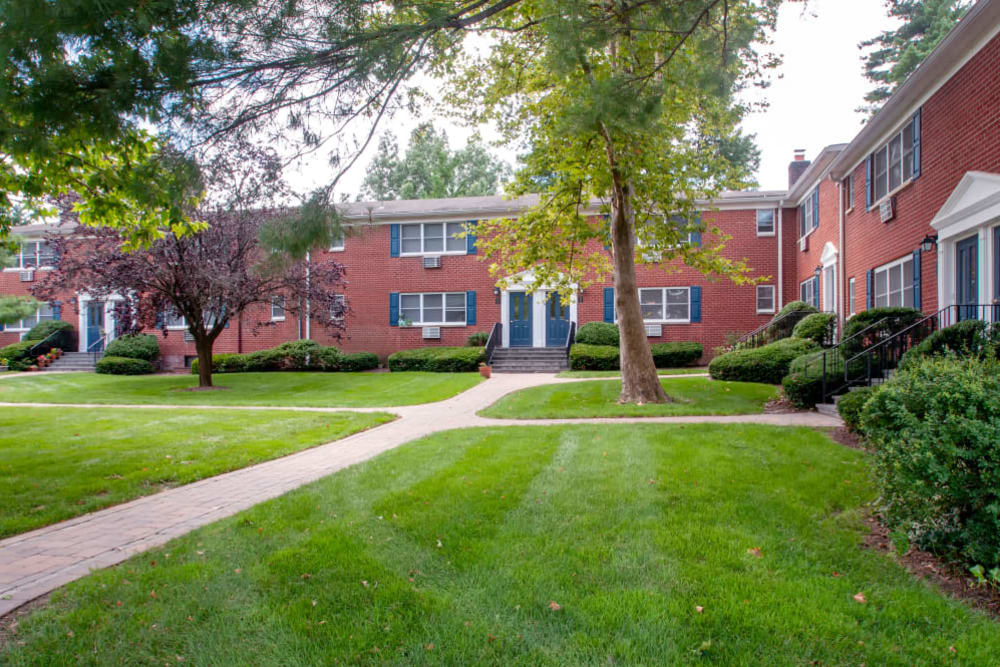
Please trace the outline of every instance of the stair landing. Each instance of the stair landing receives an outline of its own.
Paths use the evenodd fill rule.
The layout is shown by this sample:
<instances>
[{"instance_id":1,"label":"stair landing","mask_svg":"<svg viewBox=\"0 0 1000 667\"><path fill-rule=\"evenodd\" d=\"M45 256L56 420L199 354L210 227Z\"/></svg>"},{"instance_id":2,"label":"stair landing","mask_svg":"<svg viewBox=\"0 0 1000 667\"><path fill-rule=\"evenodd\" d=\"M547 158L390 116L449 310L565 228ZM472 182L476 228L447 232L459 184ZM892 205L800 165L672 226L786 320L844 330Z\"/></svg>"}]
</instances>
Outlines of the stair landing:
<instances>
[{"instance_id":1,"label":"stair landing","mask_svg":"<svg viewBox=\"0 0 1000 667\"><path fill-rule=\"evenodd\" d=\"M497 348L494 352L492 367L494 373L553 373L568 370L569 366L565 348Z\"/></svg>"}]
</instances>

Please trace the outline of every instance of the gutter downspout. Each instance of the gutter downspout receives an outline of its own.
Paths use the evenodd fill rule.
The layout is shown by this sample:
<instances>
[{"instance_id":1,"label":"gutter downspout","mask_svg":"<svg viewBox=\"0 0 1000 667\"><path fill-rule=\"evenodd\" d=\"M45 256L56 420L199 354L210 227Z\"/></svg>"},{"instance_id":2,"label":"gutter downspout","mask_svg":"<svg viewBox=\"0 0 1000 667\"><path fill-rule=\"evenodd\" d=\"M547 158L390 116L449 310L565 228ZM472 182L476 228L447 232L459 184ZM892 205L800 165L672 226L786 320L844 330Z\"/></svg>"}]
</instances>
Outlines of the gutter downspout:
<instances>
[{"instance_id":1,"label":"gutter downspout","mask_svg":"<svg viewBox=\"0 0 1000 667\"><path fill-rule=\"evenodd\" d=\"M776 312L780 311L783 306L783 276L784 272L783 261L783 202L779 202L777 208L778 208L777 219L777 237L778 251L777 256L778 260L777 285Z\"/></svg>"},{"instance_id":2,"label":"gutter downspout","mask_svg":"<svg viewBox=\"0 0 1000 667\"><path fill-rule=\"evenodd\" d=\"M839 214L837 271L837 295L839 304L838 313L838 338L842 338L842 334L846 321L847 310L846 305L846 287L847 283L845 273L845 250L844 246L846 214L844 204L844 196L843 181L837 181L838 204Z\"/></svg>"},{"instance_id":3,"label":"gutter downspout","mask_svg":"<svg viewBox=\"0 0 1000 667\"><path fill-rule=\"evenodd\" d=\"M305 339L311 339L311 312L309 295L310 285L310 264L311 260L309 251L307 252L305 258L306 297L305 308Z\"/></svg>"}]
</instances>

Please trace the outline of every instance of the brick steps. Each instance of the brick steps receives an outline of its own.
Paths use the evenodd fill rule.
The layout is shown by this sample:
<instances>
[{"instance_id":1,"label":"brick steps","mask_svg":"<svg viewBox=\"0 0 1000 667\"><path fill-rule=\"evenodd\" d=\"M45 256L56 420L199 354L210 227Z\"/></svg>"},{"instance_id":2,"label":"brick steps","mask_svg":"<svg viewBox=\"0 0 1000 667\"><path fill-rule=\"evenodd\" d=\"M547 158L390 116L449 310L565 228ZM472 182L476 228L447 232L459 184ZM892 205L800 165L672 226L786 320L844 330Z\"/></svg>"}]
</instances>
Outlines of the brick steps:
<instances>
[{"instance_id":1,"label":"brick steps","mask_svg":"<svg viewBox=\"0 0 1000 667\"><path fill-rule=\"evenodd\" d=\"M494 353L492 363L493 373L541 373L560 372L569 368L567 356L564 348L498 348Z\"/></svg>"}]
</instances>

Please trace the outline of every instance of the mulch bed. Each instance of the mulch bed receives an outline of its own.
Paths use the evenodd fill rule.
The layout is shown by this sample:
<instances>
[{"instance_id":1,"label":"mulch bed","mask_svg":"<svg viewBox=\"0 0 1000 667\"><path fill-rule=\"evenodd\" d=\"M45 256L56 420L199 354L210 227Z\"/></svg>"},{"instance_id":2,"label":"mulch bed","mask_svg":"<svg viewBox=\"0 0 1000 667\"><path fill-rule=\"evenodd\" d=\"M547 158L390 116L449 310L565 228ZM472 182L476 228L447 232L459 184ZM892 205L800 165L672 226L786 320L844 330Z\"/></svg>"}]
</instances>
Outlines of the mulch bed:
<instances>
[{"instance_id":1,"label":"mulch bed","mask_svg":"<svg viewBox=\"0 0 1000 667\"><path fill-rule=\"evenodd\" d=\"M836 442L846 447L863 451L866 450L857 434L844 427L839 427L825 430L828 436Z\"/></svg>"},{"instance_id":2,"label":"mulch bed","mask_svg":"<svg viewBox=\"0 0 1000 667\"><path fill-rule=\"evenodd\" d=\"M797 408L782 394L780 396L767 402L764 407L764 414L787 414L805 412Z\"/></svg>"}]
</instances>

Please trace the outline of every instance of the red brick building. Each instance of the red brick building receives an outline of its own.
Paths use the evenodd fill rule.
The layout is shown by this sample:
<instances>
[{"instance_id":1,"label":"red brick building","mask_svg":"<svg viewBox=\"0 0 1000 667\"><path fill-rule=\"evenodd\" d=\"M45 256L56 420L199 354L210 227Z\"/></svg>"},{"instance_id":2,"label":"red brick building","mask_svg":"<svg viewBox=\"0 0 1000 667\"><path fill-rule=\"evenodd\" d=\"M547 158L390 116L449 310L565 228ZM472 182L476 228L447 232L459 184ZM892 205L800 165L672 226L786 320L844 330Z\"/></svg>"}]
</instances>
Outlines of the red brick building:
<instances>
[{"instance_id":1,"label":"red brick building","mask_svg":"<svg viewBox=\"0 0 1000 667\"><path fill-rule=\"evenodd\" d=\"M827 147L810 163L799 153L789 167L789 189L781 192L729 192L704 205L703 220L728 235L727 253L748 260L753 276L766 279L758 286L736 286L727 281L711 281L683 265L670 273L650 264L638 267L640 296L650 341L694 341L703 343L707 357L731 332L744 333L767 321L784 304L801 298L838 315L841 323L859 310L884 305L915 305L930 314L947 305L1000 303L1000 0L981 0L851 142ZM247 352L306 337L351 351L369 350L384 356L397 350L426 345L462 345L469 334L502 324L504 346L542 347L563 344L569 322L614 321L612 285L599 283L577 292L569 304L554 304L544 285L533 285L531 274L511 278L505 288L497 286L473 239L456 236L466 222L495 217L514 217L537 201L532 197L511 201L496 197L470 198L347 204L344 211L350 232L342 243L328 251L347 268L345 296L350 306L344 338L338 342L313 322L287 317L279 306L238 318L217 340L215 352ZM75 324L83 351L103 332L114 332L110 305L91 302L85 294L67 295L39 311L37 317L0 331L0 346L17 340L36 319L58 317ZM53 261L40 237L47 228L36 226L18 229L26 241L19 264L0 273L0 294L24 294ZM168 322L161 346L167 366L181 366L195 355L181 322ZM248 322L270 318L274 325L253 336Z\"/></svg>"}]
</instances>

